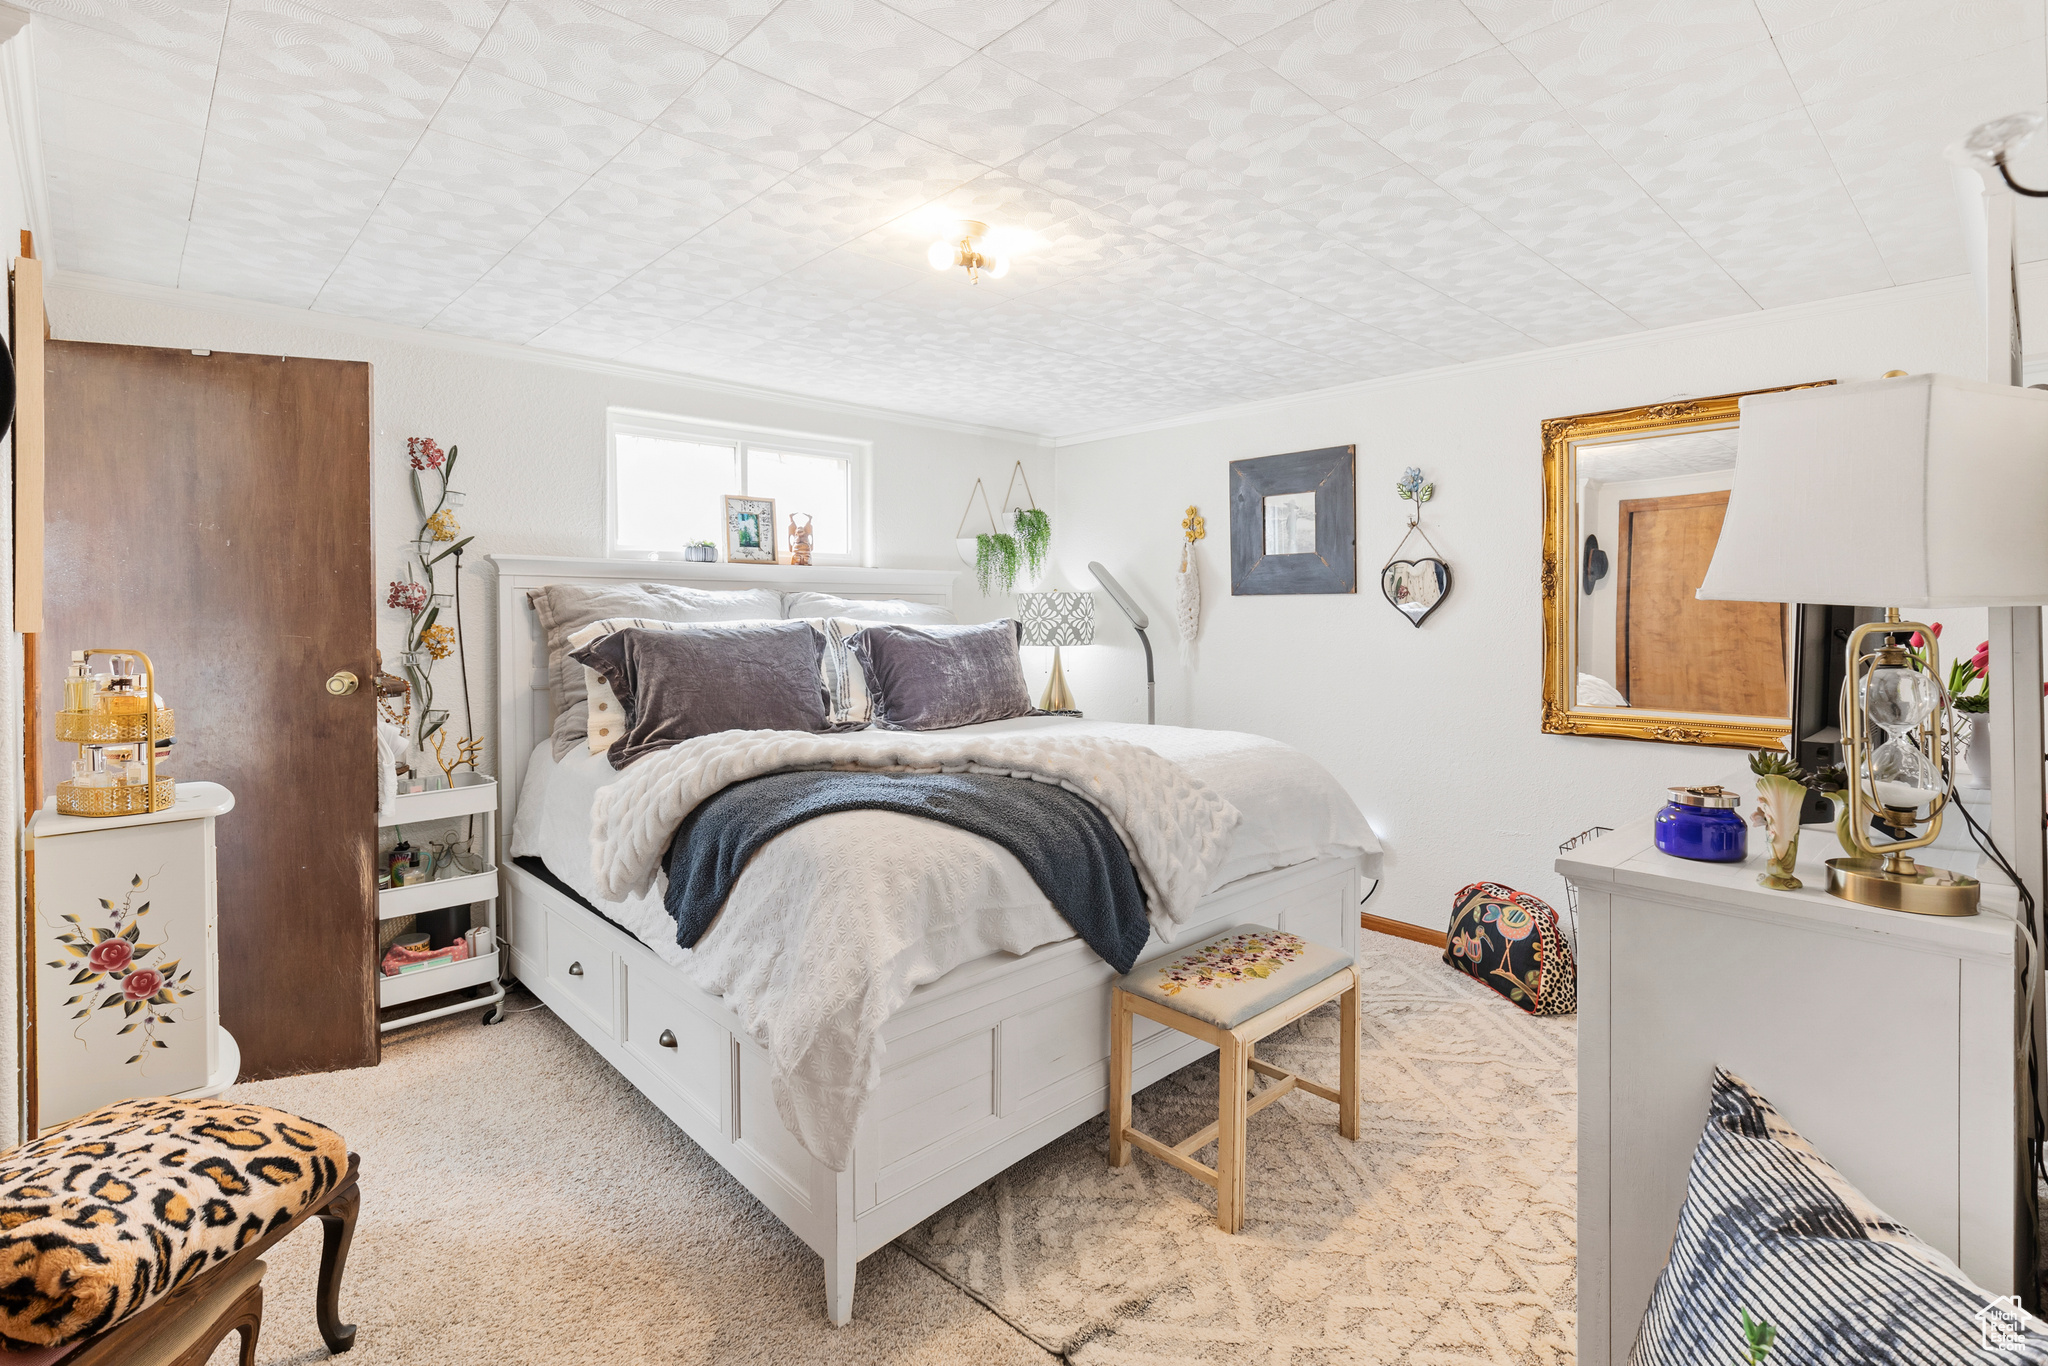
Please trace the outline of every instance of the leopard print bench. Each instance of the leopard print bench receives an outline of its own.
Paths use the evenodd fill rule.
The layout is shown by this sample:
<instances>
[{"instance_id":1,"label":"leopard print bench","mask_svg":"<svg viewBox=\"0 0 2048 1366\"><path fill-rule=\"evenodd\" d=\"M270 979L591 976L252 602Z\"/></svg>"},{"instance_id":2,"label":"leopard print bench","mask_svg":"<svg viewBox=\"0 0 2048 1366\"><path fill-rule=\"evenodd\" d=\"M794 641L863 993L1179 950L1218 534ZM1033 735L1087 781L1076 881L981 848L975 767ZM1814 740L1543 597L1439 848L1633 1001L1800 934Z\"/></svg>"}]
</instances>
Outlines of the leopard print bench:
<instances>
[{"instance_id":1,"label":"leopard print bench","mask_svg":"<svg viewBox=\"0 0 2048 1366\"><path fill-rule=\"evenodd\" d=\"M84 1364L167 1298L186 1299L193 1286L225 1262L245 1263L309 1217L322 1217L326 1234L316 1308L323 1337L335 1353L352 1346L354 1328L338 1322L338 1289L358 1203L355 1160L339 1133L278 1110L233 1102L144 1099L122 1102L85 1115L49 1135L0 1154L0 1345L13 1349L91 1342L73 1359Z\"/></svg>"}]
</instances>

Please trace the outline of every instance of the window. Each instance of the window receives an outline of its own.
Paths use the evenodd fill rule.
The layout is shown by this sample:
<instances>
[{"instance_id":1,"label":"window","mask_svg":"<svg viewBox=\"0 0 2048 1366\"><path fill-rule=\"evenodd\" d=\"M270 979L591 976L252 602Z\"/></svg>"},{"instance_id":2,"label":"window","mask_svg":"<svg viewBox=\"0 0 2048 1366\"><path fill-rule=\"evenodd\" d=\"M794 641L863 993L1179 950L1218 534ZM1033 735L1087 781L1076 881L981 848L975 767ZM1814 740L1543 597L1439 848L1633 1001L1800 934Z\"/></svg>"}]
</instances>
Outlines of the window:
<instances>
[{"instance_id":1,"label":"window","mask_svg":"<svg viewBox=\"0 0 2048 1366\"><path fill-rule=\"evenodd\" d=\"M735 495L774 499L777 559L787 560L790 516L810 519L814 563L861 564L865 550L865 490L868 443L615 409L608 413L609 554L680 558L687 544L708 539L724 554L724 496Z\"/></svg>"}]
</instances>

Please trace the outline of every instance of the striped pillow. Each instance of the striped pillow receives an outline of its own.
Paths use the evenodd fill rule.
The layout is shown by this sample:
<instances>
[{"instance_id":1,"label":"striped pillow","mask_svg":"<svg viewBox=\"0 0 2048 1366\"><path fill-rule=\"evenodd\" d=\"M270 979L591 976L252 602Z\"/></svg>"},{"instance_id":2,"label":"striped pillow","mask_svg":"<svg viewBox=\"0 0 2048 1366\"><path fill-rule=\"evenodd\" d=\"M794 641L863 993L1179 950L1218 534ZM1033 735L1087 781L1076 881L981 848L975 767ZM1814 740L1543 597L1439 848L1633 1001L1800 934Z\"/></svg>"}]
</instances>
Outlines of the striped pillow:
<instances>
[{"instance_id":1,"label":"striped pillow","mask_svg":"<svg viewBox=\"0 0 2048 1366\"><path fill-rule=\"evenodd\" d=\"M864 677L846 642L867 623L842 618L808 619L807 624L825 640L820 665L820 684L824 692L827 724L838 726L861 726L870 723L872 712ZM581 665L585 687L587 716L585 739L589 753L604 754L626 734L627 721L622 705L602 673ZM750 622L693 623L637 618L608 618L585 626L567 637L571 652L613 632L626 629L678 631L707 626L770 624Z\"/></svg>"},{"instance_id":2,"label":"striped pillow","mask_svg":"<svg viewBox=\"0 0 2048 1366\"><path fill-rule=\"evenodd\" d=\"M1669 1262L1659 1277L1630 1359L1637 1366L1747 1361L1743 1314L1777 1330L1768 1361L1856 1365L2048 1363L2048 1325L1972 1283L1954 1263L1875 1207L1741 1079L1717 1068L1707 1124L1690 1168L1688 1189Z\"/></svg>"}]
</instances>

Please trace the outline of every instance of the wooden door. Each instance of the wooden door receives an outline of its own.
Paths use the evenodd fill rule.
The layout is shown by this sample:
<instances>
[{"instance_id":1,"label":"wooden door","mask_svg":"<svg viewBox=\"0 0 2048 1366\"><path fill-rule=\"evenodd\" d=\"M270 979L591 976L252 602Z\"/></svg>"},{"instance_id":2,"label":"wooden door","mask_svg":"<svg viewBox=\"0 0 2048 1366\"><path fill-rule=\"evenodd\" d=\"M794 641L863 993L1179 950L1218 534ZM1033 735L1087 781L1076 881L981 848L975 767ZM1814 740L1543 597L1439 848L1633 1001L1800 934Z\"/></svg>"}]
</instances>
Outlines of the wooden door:
<instances>
[{"instance_id":1,"label":"wooden door","mask_svg":"<svg viewBox=\"0 0 2048 1366\"><path fill-rule=\"evenodd\" d=\"M63 666L74 648L129 645L150 652L177 723L172 776L221 782L236 795L236 808L217 822L221 1023L240 1044L243 1080L374 1064L379 1057L374 974L375 926L374 576L370 520L371 372L368 364L53 341L47 345L46 627L41 642L40 689L45 719L60 707ZM73 748L45 744L44 793L69 773ZM354 695L329 696L324 681L344 669L364 682Z\"/></svg>"},{"instance_id":2,"label":"wooden door","mask_svg":"<svg viewBox=\"0 0 2048 1366\"><path fill-rule=\"evenodd\" d=\"M1697 600L1695 593L1705 576L1718 539L1729 496L1725 490L1619 502L1616 684L1632 707L1726 715L1777 717L1789 715L1785 610L1781 604Z\"/></svg>"}]
</instances>

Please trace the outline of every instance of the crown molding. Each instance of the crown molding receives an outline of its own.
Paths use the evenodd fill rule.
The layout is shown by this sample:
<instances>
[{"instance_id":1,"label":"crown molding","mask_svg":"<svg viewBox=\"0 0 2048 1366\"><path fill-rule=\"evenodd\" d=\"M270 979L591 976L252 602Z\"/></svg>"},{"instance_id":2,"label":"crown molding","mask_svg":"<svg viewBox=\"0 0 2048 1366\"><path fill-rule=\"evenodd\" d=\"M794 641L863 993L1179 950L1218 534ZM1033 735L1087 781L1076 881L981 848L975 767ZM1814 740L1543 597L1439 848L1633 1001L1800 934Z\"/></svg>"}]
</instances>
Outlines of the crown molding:
<instances>
[{"instance_id":1,"label":"crown molding","mask_svg":"<svg viewBox=\"0 0 2048 1366\"><path fill-rule=\"evenodd\" d=\"M843 401L663 369L343 315L59 269L50 271L48 287L128 297L179 307L212 311L318 328L371 339L450 350L496 360L532 363L696 389L751 400L774 402L810 410L1043 447L1055 444L1049 435L955 421L916 413ZM0 64L0 82L4 82L4 64Z\"/></svg>"},{"instance_id":2,"label":"crown molding","mask_svg":"<svg viewBox=\"0 0 2048 1366\"><path fill-rule=\"evenodd\" d=\"M1968 276L1954 276L1831 298L1561 345L1292 393L1176 416L1052 437L1051 445L1063 448L1206 423L1259 415L1307 401L1339 400L1438 379L1487 373L1562 359L1594 356L1639 347L1647 342L1687 339L1743 331L1764 323L1857 310L1880 303L1953 292L1968 281ZM2048 261L2020 266L2023 276L2048 272Z\"/></svg>"},{"instance_id":3,"label":"crown molding","mask_svg":"<svg viewBox=\"0 0 2048 1366\"><path fill-rule=\"evenodd\" d=\"M6 30L5 42L0 42L0 104L8 123L8 134L16 162L27 227L32 233L36 255L49 267L54 265L54 248L47 180L44 170L34 67L33 30L26 12L13 5L0 2L0 29ZM13 256L18 247L9 241L0 258Z\"/></svg>"}]
</instances>

